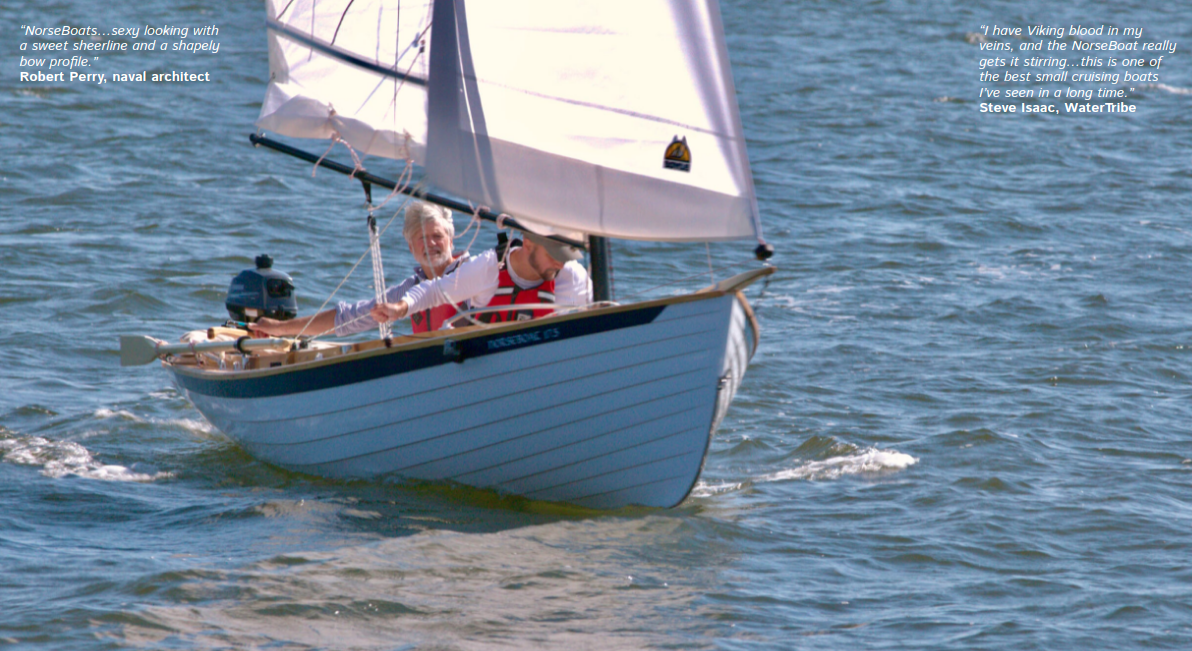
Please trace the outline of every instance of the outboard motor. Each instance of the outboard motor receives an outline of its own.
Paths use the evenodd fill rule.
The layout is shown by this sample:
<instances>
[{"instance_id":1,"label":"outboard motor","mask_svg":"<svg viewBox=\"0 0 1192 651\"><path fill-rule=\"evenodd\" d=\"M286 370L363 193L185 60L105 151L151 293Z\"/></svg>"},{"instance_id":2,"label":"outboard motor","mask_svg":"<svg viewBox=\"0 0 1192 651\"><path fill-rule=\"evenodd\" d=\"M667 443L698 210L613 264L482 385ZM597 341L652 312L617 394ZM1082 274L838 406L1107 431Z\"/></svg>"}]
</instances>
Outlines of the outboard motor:
<instances>
[{"instance_id":1,"label":"outboard motor","mask_svg":"<svg viewBox=\"0 0 1192 651\"><path fill-rule=\"evenodd\" d=\"M286 274L272 269L273 259L267 253L255 257L256 269L242 271L232 281L227 292L226 307L233 320L246 323L255 322L260 316L281 320L288 320L297 316L297 306L292 278Z\"/></svg>"}]
</instances>

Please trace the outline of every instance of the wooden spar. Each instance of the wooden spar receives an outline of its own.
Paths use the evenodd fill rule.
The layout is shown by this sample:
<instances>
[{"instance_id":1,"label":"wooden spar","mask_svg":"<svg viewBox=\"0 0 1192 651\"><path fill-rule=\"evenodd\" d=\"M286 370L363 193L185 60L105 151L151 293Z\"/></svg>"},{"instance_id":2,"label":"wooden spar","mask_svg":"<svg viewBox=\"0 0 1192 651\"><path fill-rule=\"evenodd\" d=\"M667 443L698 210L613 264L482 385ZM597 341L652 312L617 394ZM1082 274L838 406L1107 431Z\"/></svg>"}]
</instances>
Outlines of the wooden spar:
<instances>
[{"instance_id":1,"label":"wooden spar","mask_svg":"<svg viewBox=\"0 0 1192 651\"><path fill-rule=\"evenodd\" d=\"M264 136L250 134L250 141L256 146L263 146L352 177L360 180L365 183L369 183L392 190L397 188L396 182L337 162L326 159ZM432 193L419 191L412 187L403 187L399 191L404 194L448 208L464 214L473 214L474 209L465 203ZM553 240L583 250L588 248L584 242L556 235L540 235ZM506 217L502 224L514 229L534 233L532 229L522 225L514 218ZM500 215L487 210L482 210L477 213L481 219L495 223Z\"/></svg>"},{"instance_id":2,"label":"wooden spar","mask_svg":"<svg viewBox=\"0 0 1192 651\"><path fill-rule=\"evenodd\" d=\"M120 353L122 366L142 365L147 364L164 355L205 352L236 351L246 354L252 350L269 349L290 349L293 341L281 338L253 339L246 336L235 340L228 340L169 344L147 336L131 335L120 335Z\"/></svg>"}]
</instances>

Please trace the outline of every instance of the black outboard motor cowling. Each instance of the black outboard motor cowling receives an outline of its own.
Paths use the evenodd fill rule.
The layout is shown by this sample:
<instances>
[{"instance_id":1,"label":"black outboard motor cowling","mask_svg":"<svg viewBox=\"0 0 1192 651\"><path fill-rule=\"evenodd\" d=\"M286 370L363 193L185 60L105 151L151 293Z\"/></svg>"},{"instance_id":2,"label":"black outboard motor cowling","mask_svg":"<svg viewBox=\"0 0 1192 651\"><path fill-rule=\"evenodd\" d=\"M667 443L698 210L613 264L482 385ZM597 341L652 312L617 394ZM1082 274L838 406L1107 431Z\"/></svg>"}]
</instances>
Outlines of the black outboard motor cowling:
<instances>
[{"instance_id":1,"label":"black outboard motor cowling","mask_svg":"<svg viewBox=\"0 0 1192 651\"><path fill-rule=\"evenodd\" d=\"M292 278L286 274L272 269L273 259L267 253L255 257L256 269L242 271L232 281L227 292L226 307L233 320L247 323L254 322L262 316L280 320L288 320L297 316L297 305Z\"/></svg>"}]
</instances>

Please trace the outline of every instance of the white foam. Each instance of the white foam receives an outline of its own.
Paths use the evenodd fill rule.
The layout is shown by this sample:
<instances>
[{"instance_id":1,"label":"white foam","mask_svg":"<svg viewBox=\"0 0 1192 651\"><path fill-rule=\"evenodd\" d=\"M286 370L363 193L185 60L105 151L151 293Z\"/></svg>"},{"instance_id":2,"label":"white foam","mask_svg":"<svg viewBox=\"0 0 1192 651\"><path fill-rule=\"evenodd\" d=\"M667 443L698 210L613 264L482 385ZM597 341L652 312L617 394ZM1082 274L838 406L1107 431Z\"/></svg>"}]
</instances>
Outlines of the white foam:
<instances>
[{"instance_id":1,"label":"white foam","mask_svg":"<svg viewBox=\"0 0 1192 651\"><path fill-rule=\"evenodd\" d=\"M125 410L114 410L103 408L97 410L93 415L97 418L103 419L114 418L119 418L135 422L143 422L145 420Z\"/></svg>"},{"instance_id":2,"label":"white foam","mask_svg":"<svg viewBox=\"0 0 1192 651\"><path fill-rule=\"evenodd\" d=\"M727 482L716 484L708 484L701 481L692 489L691 496L696 497L706 497L736 491L755 484L796 479L812 481L837 479L849 475L870 475L885 474L902 470L917 463L918 459L898 451L887 451L870 448L842 456L823 460L806 462L798 467L767 474L742 482Z\"/></svg>"},{"instance_id":3,"label":"white foam","mask_svg":"<svg viewBox=\"0 0 1192 651\"><path fill-rule=\"evenodd\" d=\"M746 484L739 482L729 482L717 484L707 484L701 481L691 490L691 496L696 497L708 497L719 494L735 491L743 488Z\"/></svg>"},{"instance_id":4,"label":"white foam","mask_svg":"<svg viewBox=\"0 0 1192 651\"><path fill-rule=\"evenodd\" d=\"M851 291L855 288L851 286L837 286L834 285L830 286L825 286L809 288L807 291L808 294L837 294Z\"/></svg>"},{"instance_id":5,"label":"white foam","mask_svg":"<svg viewBox=\"0 0 1192 651\"><path fill-rule=\"evenodd\" d=\"M217 430L203 419L169 419L143 418L125 410L115 410L102 408L93 413L97 419L111 419L115 418L138 423L150 423L170 427L175 427L199 434L212 434Z\"/></svg>"},{"instance_id":6,"label":"white foam","mask_svg":"<svg viewBox=\"0 0 1192 651\"><path fill-rule=\"evenodd\" d=\"M901 452L880 450L872 448L846 455L822 460L807 462L797 467L765 475L754 480L756 482L782 481L792 479L817 480L836 479L849 475L867 475L880 474L902 470L916 463L917 459Z\"/></svg>"},{"instance_id":7,"label":"white foam","mask_svg":"<svg viewBox=\"0 0 1192 651\"><path fill-rule=\"evenodd\" d=\"M178 427L194 433L203 434L212 434L216 432L215 428L205 421L194 419L170 419L172 420L153 421L162 425Z\"/></svg>"},{"instance_id":8,"label":"white foam","mask_svg":"<svg viewBox=\"0 0 1192 651\"><path fill-rule=\"evenodd\" d=\"M28 436L0 440L0 459L6 462L23 465L42 466L41 475L53 478L61 478L71 475L105 481L121 481L148 482L171 477L172 473L160 472L153 474L138 473L119 465L108 465L97 462L86 448L76 442L51 440L35 436Z\"/></svg>"},{"instance_id":9,"label":"white foam","mask_svg":"<svg viewBox=\"0 0 1192 651\"><path fill-rule=\"evenodd\" d=\"M1176 87L1161 83L1156 83L1152 84L1147 84L1143 85L1143 88L1153 88L1153 89L1166 91L1170 93L1183 95L1192 94L1192 89L1186 88Z\"/></svg>"}]
</instances>

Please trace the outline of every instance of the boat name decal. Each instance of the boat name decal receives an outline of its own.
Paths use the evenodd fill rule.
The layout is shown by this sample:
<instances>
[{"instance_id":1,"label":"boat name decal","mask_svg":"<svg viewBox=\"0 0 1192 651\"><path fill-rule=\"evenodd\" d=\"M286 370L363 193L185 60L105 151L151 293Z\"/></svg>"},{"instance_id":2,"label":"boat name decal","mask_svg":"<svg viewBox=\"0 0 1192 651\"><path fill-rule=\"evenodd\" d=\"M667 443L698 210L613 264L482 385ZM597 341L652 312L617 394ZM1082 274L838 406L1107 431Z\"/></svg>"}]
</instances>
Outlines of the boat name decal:
<instances>
[{"instance_id":1,"label":"boat name decal","mask_svg":"<svg viewBox=\"0 0 1192 651\"><path fill-rule=\"evenodd\" d=\"M546 329L526 332L504 337L495 338L487 341L487 347L490 351L536 343L547 341L560 337L560 332L558 328L548 328Z\"/></svg>"},{"instance_id":2,"label":"boat name decal","mask_svg":"<svg viewBox=\"0 0 1192 651\"><path fill-rule=\"evenodd\" d=\"M685 137L681 139L676 135L666 149L664 159L664 168L677 170L686 172L690 172L691 162L691 153Z\"/></svg>"}]
</instances>

